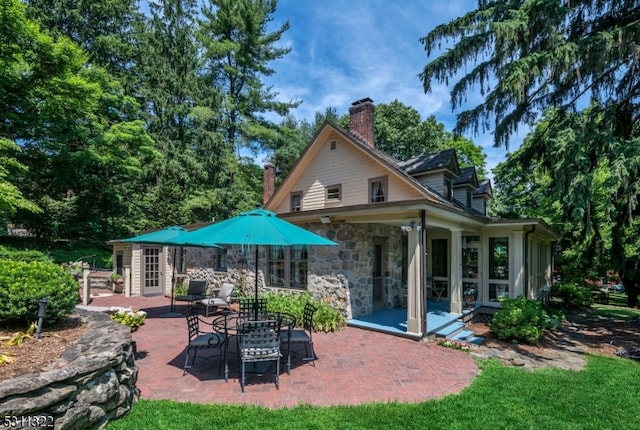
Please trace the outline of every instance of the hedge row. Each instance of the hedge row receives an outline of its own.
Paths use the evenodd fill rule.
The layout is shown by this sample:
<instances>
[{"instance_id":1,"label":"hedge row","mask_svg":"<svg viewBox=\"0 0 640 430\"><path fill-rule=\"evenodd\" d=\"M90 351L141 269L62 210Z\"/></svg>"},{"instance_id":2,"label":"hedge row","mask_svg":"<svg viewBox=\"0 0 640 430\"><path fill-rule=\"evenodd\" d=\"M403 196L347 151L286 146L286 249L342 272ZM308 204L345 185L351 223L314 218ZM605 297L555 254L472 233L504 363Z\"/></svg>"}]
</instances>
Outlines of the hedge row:
<instances>
[{"instance_id":1,"label":"hedge row","mask_svg":"<svg viewBox=\"0 0 640 430\"><path fill-rule=\"evenodd\" d=\"M79 300L79 289L77 283L70 274L61 267L49 261L22 261L4 258L0 260L0 324L28 324L37 320L40 300L45 297L48 301L45 320L45 324L52 324L64 316L68 315L73 311Z\"/></svg>"}]
</instances>

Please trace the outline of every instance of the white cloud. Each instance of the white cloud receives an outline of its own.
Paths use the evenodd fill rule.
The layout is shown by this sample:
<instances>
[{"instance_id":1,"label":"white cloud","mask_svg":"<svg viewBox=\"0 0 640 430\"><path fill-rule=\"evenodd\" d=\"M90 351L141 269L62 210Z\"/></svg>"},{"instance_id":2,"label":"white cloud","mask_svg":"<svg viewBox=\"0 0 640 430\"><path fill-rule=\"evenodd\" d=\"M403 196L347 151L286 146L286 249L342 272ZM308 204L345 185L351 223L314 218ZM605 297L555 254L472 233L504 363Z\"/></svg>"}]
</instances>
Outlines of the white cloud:
<instances>
[{"instance_id":1,"label":"white cloud","mask_svg":"<svg viewBox=\"0 0 640 430\"><path fill-rule=\"evenodd\" d=\"M321 1L299 0L280 0L273 25L278 26L288 19L291 25L280 44L292 48L292 52L271 65L277 73L266 81L279 93L279 100L302 100L301 106L291 114L296 117L312 120L316 112L323 112L330 106L336 108L339 114L347 113L351 102L368 96L378 103L389 103L395 99L418 110L424 118L432 114L451 131L455 122L455 115L451 110L449 90L445 85L433 85L431 93L425 95L418 75L429 60L419 40L437 25L442 24L475 8L477 0L456 0L427 2L417 1L390 2L385 0L325 0ZM482 146L488 155L488 170L505 159L506 150L493 148L492 136L488 133L481 136L466 136ZM510 143L510 150L514 151L525 134L522 130ZM467 104L471 106L481 100L479 93L470 93Z\"/></svg>"}]
</instances>

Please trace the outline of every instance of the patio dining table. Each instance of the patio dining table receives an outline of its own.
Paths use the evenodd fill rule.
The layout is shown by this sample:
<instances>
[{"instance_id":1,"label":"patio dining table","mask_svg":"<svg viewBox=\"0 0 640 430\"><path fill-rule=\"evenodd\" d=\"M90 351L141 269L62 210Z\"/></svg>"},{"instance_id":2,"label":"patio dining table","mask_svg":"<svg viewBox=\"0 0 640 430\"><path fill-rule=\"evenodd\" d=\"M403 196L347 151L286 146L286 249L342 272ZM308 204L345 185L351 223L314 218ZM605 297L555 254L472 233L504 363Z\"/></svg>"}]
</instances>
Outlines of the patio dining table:
<instances>
[{"instance_id":1,"label":"patio dining table","mask_svg":"<svg viewBox=\"0 0 640 430\"><path fill-rule=\"evenodd\" d=\"M215 330L222 331L229 337L236 337L238 348L241 343L241 336L247 332L254 321L241 318L234 311L223 311L218 317L213 320L212 324ZM296 327L296 317L290 313L282 312L273 312L261 316L260 321L255 322L274 320L279 322L281 343L285 343L287 350L287 373L290 373L291 354L290 353L290 341L291 331ZM264 373L264 368L255 368L253 373ZM234 354L239 355L239 350L236 350Z\"/></svg>"}]
</instances>

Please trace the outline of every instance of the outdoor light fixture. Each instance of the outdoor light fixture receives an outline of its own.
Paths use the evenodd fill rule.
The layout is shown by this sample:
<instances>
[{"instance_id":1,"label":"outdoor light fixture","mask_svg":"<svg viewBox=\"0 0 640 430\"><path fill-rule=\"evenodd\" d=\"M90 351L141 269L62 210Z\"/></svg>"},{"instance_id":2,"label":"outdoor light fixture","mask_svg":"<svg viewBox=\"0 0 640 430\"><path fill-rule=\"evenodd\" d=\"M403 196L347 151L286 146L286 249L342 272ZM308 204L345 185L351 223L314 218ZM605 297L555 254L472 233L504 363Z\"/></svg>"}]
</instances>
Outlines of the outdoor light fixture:
<instances>
[{"instance_id":1,"label":"outdoor light fixture","mask_svg":"<svg viewBox=\"0 0 640 430\"><path fill-rule=\"evenodd\" d=\"M330 216L321 216L320 219L321 223L326 224L330 223L331 221L331 220Z\"/></svg>"},{"instance_id":2,"label":"outdoor light fixture","mask_svg":"<svg viewBox=\"0 0 640 430\"><path fill-rule=\"evenodd\" d=\"M421 225L417 224L415 221L411 221L409 224L403 225L401 226L401 230L404 232L409 232L413 230L413 229L417 229L417 231L420 231L421 229Z\"/></svg>"},{"instance_id":3,"label":"outdoor light fixture","mask_svg":"<svg viewBox=\"0 0 640 430\"><path fill-rule=\"evenodd\" d=\"M46 310L48 302L48 298L41 298L39 304L38 316L38 320L36 334L36 339L39 339L42 328L43 321L46 314Z\"/></svg>"}]
</instances>

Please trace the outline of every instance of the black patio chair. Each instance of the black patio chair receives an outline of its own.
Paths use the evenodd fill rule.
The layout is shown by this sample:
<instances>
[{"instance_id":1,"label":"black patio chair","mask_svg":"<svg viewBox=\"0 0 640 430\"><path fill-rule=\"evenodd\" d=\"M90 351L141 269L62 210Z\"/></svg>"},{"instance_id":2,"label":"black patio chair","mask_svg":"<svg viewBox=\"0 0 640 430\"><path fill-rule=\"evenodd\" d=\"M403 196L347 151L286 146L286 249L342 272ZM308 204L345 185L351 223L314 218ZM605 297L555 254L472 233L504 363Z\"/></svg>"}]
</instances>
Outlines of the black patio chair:
<instances>
[{"instance_id":1,"label":"black patio chair","mask_svg":"<svg viewBox=\"0 0 640 430\"><path fill-rule=\"evenodd\" d=\"M263 298L256 299L247 297L243 297L238 300L238 321L236 327L238 336L236 337L238 350L240 349L240 338L249 328L244 322L259 320L267 320L267 301Z\"/></svg>"},{"instance_id":2,"label":"black patio chair","mask_svg":"<svg viewBox=\"0 0 640 430\"><path fill-rule=\"evenodd\" d=\"M257 298L259 299L244 297L238 300L239 305L238 316L243 320L255 320L266 319L267 311L267 300L263 298Z\"/></svg>"},{"instance_id":3,"label":"black patio chair","mask_svg":"<svg viewBox=\"0 0 640 430\"><path fill-rule=\"evenodd\" d=\"M200 319L195 308L189 307L184 313L187 321L188 331L188 342L185 353L185 363L183 371L183 375L187 374L187 369L192 367L197 356L198 351L204 349L218 349L220 358L219 371L220 376L222 372L223 363L225 368L225 381L228 381L228 365L227 361L228 343L228 335L226 332L226 326L215 322L209 323ZM206 324L212 331L208 332L200 330L200 323ZM191 350L194 350L191 365L189 365L189 355Z\"/></svg>"},{"instance_id":4,"label":"black patio chair","mask_svg":"<svg viewBox=\"0 0 640 430\"><path fill-rule=\"evenodd\" d=\"M246 381L246 368L248 363L254 363L254 369L249 371L250 373L263 374L267 373L270 368L260 368L259 363L271 362L275 362L276 366L275 375L274 373L276 389L279 389L280 361L281 354L280 349L280 323L276 320L267 320L265 321L245 321L246 332L242 336L242 345L240 349L240 357L242 365L240 382L241 384L241 390L244 394L244 389Z\"/></svg>"},{"instance_id":5,"label":"black patio chair","mask_svg":"<svg viewBox=\"0 0 640 430\"><path fill-rule=\"evenodd\" d=\"M197 302L206 298L207 281L203 280L189 280L188 287L188 291L186 295L179 295L175 297L175 301L184 301L189 302L189 305L192 306Z\"/></svg>"},{"instance_id":6,"label":"black patio chair","mask_svg":"<svg viewBox=\"0 0 640 430\"><path fill-rule=\"evenodd\" d=\"M308 302L303 309L302 328L296 328L290 331L288 341L288 354L291 354L291 349L294 344L304 344L306 356L301 359L304 361L311 361L313 366L315 366L316 355L314 349L312 335L314 327L313 322L313 316L317 310L316 306Z\"/></svg>"},{"instance_id":7,"label":"black patio chair","mask_svg":"<svg viewBox=\"0 0 640 430\"><path fill-rule=\"evenodd\" d=\"M294 329L296 325L297 320L295 316L289 313L283 312L274 312L269 314L269 318L276 319L280 324L280 335L281 347L282 345L286 346L287 356L286 364L287 366L287 374L290 374L291 364L291 357L290 342L291 334Z\"/></svg>"}]
</instances>

